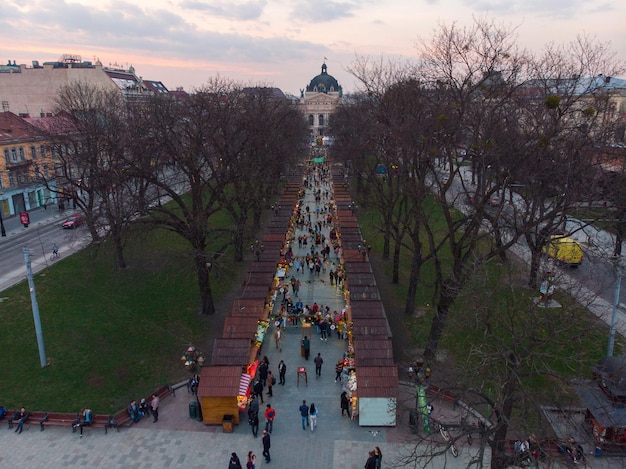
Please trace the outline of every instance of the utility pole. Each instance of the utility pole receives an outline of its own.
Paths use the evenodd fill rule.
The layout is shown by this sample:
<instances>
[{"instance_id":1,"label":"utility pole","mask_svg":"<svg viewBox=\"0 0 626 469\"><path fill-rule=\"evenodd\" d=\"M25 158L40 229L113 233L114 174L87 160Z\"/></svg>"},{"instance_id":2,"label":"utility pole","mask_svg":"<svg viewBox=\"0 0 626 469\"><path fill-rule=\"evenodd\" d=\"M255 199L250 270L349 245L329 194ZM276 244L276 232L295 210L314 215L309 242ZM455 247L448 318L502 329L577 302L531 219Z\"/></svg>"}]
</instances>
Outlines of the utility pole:
<instances>
[{"instance_id":1,"label":"utility pole","mask_svg":"<svg viewBox=\"0 0 626 469\"><path fill-rule=\"evenodd\" d=\"M26 266L28 283L31 299L32 308L37 339L41 366L43 368L47 366L47 363L42 329L40 320L39 311L36 295L30 257L30 251L28 247L23 247L24 258Z\"/></svg>"},{"instance_id":2,"label":"utility pole","mask_svg":"<svg viewBox=\"0 0 626 469\"><path fill-rule=\"evenodd\" d=\"M613 356L616 327L617 314L620 301L620 296L621 282L623 274L624 263L622 256L614 256L615 273L614 300L613 304L608 347L607 352L607 357L611 357Z\"/></svg>"}]
</instances>

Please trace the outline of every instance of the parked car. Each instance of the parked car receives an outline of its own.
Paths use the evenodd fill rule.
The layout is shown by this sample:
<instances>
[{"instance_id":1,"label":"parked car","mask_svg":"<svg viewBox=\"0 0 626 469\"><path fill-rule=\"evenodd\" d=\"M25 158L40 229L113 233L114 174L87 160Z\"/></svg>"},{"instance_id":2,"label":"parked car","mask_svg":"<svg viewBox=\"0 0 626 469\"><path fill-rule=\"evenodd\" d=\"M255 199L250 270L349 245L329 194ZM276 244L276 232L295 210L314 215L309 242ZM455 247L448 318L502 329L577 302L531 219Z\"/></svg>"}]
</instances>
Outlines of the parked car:
<instances>
[{"instance_id":1,"label":"parked car","mask_svg":"<svg viewBox=\"0 0 626 469\"><path fill-rule=\"evenodd\" d=\"M62 224L63 229L73 229L81 225L83 221L83 219L82 215L78 214L72 214L74 215L70 215Z\"/></svg>"},{"instance_id":2,"label":"parked car","mask_svg":"<svg viewBox=\"0 0 626 469\"><path fill-rule=\"evenodd\" d=\"M584 255L582 246L580 243L573 239L560 234L552 234L547 244L542 250L543 253L554 259L558 262L572 267L576 267L582 263Z\"/></svg>"},{"instance_id":3,"label":"parked car","mask_svg":"<svg viewBox=\"0 0 626 469\"><path fill-rule=\"evenodd\" d=\"M496 195L492 195L489 201L490 206L494 207L502 205L502 198Z\"/></svg>"}]
</instances>

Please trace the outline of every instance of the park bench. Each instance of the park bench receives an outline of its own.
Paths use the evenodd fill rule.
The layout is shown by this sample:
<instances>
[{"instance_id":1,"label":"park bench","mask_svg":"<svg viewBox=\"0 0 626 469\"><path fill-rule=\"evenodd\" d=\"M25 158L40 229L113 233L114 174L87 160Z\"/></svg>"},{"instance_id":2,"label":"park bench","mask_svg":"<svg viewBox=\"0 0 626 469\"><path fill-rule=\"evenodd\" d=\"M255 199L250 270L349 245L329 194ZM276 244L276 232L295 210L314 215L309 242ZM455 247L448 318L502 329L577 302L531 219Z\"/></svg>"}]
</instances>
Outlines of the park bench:
<instances>
[{"instance_id":1,"label":"park bench","mask_svg":"<svg viewBox=\"0 0 626 469\"><path fill-rule=\"evenodd\" d=\"M29 413L27 420L25 422L25 429L34 423L38 423L42 432L46 426L66 426L70 429L76 421L80 414L76 413L64 413L52 412L34 411ZM85 428L91 427L98 428L104 428L106 435L109 429L116 428L119 432L119 427L126 425L132 425L133 421L125 408L114 415L94 414L92 422L88 425L82 427ZM156 394L161 401L170 396L175 396L175 389L169 385L163 385L147 397L146 401L151 402L152 394ZM13 416L18 410L7 411L9 430L18 422L13 422Z\"/></svg>"}]
</instances>

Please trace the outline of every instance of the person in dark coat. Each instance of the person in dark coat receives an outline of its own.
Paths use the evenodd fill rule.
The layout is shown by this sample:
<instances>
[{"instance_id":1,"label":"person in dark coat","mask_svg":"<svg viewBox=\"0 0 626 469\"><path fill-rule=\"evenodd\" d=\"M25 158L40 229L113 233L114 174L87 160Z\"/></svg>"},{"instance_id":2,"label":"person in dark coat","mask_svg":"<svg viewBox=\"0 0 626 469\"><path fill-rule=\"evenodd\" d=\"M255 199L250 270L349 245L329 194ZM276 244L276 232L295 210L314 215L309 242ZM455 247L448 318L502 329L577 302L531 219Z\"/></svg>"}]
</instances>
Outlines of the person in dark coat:
<instances>
[{"instance_id":1,"label":"person in dark coat","mask_svg":"<svg viewBox=\"0 0 626 469\"><path fill-rule=\"evenodd\" d=\"M233 452L229 461L229 464L228 469L242 469L242 467L239 459L236 453Z\"/></svg>"},{"instance_id":2,"label":"person in dark coat","mask_svg":"<svg viewBox=\"0 0 626 469\"><path fill-rule=\"evenodd\" d=\"M307 361L309 359L310 353L310 342L307 335L306 335L302 341L302 345L304 352L304 357Z\"/></svg>"},{"instance_id":3,"label":"person in dark coat","mask_svg":"<svg viewBox=\"0 0 626 469\"><path fill-rule=\"evenodd\" d=\"M281 360L278 366L279 375L280 381L279 381L281 385L285 385L285 378L286 370L286 366L283 360Z\"/></svg>"},{"instance_id":4,"label":"person in dark coat","mask_svg":"<svg viewBox=\"0 0 626 469\"><path fill-rule=\"evenodd\" d=\"M264 386L266 386L269 366L268 365L264 360L260 365L258 369L259 374L259 378L263 385Z\"/></svg>"},{"instance_id":5,"label":"person in dark coat","mask_svg":"<svg viewBox=\"0 0 626 469\"><path fill-rule=\"evenodd\" d=\"M258 414L259 412L259 407L257 399L253 397L249 404L248 409L248 415L249 423L251 426L253 436L256 437L258 436L259 422Z\"/></svg>"},{"instance_id":6,"label":"person in dark coat","mask_svg":"<svg viewBox=\"0 0 626 469\"><path fill-rule=\"evenodd\" d=\"M266 459L266 463L268 463L271 461L270 452L271 442L269 433L265 430L263 432L262 442L263 444L263 455Z\"/></svg>"},{"instance_id":7,"label":"person in dark coat","mask_svg":"<svg viewBox=\"0 0 626 469\"><path fill-rule=\"evenodd\" d=\"M254 395L255 393L256 398L261 400L261 403L264 403L263 396L263 391L264 387L262 382L259 379L254 385L253 389Z\"/></svg>"},{"instance_id":8,"label":"person in dark coat","mask_svg":"<svg viewBox=\"0 0 626 469\"><path fill-rule=\"evenodd\" d=\"M341 401L342 417L346 412L349 417L350 417L350 401L347 395L347 391L343 391L341 395Z\"/></svg>"},{"instance_id":9,"label":"person in dark coat","mask_svg":"<svg viewBox=\"0 0 626 469\"><path fill-rule=\"evenodd\" d=\"M376 469L376 457L373 451L370 451L369 454L368 458L365 464L365 469Z\"/></svg>"}]
</instances>

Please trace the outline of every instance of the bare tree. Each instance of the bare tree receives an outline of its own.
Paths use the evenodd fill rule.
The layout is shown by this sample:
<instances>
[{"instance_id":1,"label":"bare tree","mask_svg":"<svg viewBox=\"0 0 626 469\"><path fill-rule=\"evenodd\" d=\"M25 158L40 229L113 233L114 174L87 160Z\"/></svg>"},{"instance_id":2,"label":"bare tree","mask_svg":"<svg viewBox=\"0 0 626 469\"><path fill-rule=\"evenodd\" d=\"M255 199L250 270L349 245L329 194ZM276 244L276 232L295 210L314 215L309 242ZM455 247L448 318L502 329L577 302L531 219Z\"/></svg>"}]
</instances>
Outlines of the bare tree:
<instances>
[{"instance_id":1,"label":"bare tree","mask_svg":"<svg viewBox=\"0 0 626 469\"><path fill-rule=\"evenodd\" d=\"M126 230L137 210L130 174L125 172L127 145L127 104L118 91L105 90L91 84L76 82L63 88L57 98L58 108L71 117L73 131L65 132L60 129L53 133L53 151L57 158L55 173L61 197L83 210L93 241L98 241L104 236L110 236L115 244L118 267L124 268L126 264L123 254Z\"/></svg>"}]
</instances>

